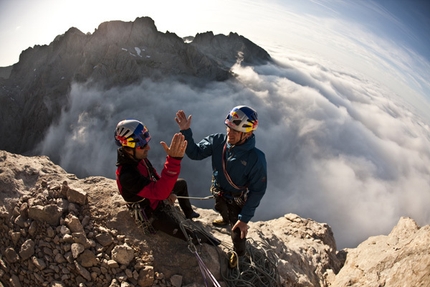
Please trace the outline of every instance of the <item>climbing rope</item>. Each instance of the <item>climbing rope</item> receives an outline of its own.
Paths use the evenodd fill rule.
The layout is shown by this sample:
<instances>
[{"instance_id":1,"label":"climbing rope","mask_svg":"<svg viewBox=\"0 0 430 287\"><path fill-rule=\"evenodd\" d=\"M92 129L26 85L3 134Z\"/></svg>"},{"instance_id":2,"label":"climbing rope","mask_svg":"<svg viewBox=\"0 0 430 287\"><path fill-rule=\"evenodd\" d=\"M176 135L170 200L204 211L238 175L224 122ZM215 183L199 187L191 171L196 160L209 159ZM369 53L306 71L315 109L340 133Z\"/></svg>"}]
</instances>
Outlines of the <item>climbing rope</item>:
<instances>
[{"instance_id":1,"label":"climbing rope","mask_svg":"<svg viewBox=\"0 0 430 287\"><path fill-rule=\"evenodd\" d=\"M200 256L196 246L187 231L188 230L192 232L196 235L196 239L198 240L197 234L204 236L209 240L216 240L207 230L198 226L191 220L186 220L184 216L180 213L178 209L173 206L166 204L165 211L170 213L171 216L176 219L184 235L187 239L188 243L188 249L195 255L206 287L221 287L221 286L209 269L205 264Z\"/></svg>"},{"instance_id":2,"label":"climbing rope","mask_svg":"<svg viewBox=\"0 0 430 287\"><path fill-rule=\"evenodd\" d=\"M193 244L189 244L188 247L191 252L195 255L198 262L199 266L201 272L206 286L208 287L208 278L211 282L213 287L221 287L221 286L216 279L209 269L204 263L197 250L196 246Z\"/></svg>"},{"instance_id":3,"label":"climbing rope","mask_svg":"<svg viewBox=\"0 0 430 287\"><path fill-rule=\"evenodd\" d=\"M228 287L277 287L281 286L278 270L278 257L272 247L267 243L248 238L246 242L246 255L239 257L239 261L237 267L232 269L227 267L225 272L221 274ZM203 227L198 225L195 221L185 219L184 215L175 207L167 203L165 212L169 212L172 217L176 219L184 235L188 240L188 249L195 255L205 283L206 287L214 286L215 287L220 287L220 285L209 269L204 263L197 250L197 248L187 230L204 237L209 240L214 240L213 235ZM220 262L229 262L228 253L223 253L219 247L217 250L220 257ZM230 252L234 252L232 243L225 242L221 242L219 246L222 247Z\"/></svg>"},{"instance_id":4,"label":"climbing rope","mask_svg":"<svg viewBox=\"0 0 430 287\"><path fill-rule=\"evenodd\" d=\"M239 257L239 261L237 267L233 269L227 267L227 271L225 275L223 273L223 278L229 287L277 287L281 286L280 279L277 267L278 258L276 254L269 244L255 241L252 239L247 239L246 246L246 255Z\"/></svg>"},{"instance_id":5,"label":"climbing rope","mask_svg":"<svg viewBox=\"0 0 430 287\"><path fill-rule=\"evenodd\" d=\"M183 196L177 196L177 198L188 199L202 200L206 200L211 199L215 196L211 195L209 196L203 197L199 197Z\"/></svg>"}]
</instances>

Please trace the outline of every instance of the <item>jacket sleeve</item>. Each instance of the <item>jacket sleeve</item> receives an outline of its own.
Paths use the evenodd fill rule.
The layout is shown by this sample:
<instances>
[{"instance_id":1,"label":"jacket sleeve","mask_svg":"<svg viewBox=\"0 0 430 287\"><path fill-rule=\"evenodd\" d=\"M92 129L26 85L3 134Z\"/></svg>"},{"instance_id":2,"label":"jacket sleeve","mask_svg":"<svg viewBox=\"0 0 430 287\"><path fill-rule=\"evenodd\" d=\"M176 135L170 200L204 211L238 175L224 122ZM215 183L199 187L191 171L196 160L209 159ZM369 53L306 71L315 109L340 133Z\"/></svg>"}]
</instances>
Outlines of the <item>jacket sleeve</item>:
<instances>
[{"instance_id":1,"label":"jacket sleeve","mask_svg":"<svg viewBox=\"0 0 430 287\"><path fill-rule=\"evenodd\" d=\"M186 129L188 130L181 130L181 133L185 136L185 140L188 142L186 150L186 154L190 159L195 160L201 160L208 157L212 155L213 151L213 135L210 135L201 140L199 143L195 143L191 129Z\"/></svg>"},{"instance_id":2,"label":"jacket sleeve","mask_svg":"<svg viewBox=\"0 0 430 287\"><path fill-rule=\"evenodd\" d=\"M248 189L249 191L247 200L241 212L238 217L238 219L246 223L248 223L254 215L257 207L259 206L260 202L266 191L267 185L267 165L266 160L264 154L260 151L258 155L256 163L254 165L250 174L250 179Z\"/></svg>"},{"instance_id":3,"label":"jacket sleeve","mask_svg":"<svg viewBox=\"0 0 430 287\"><path fill-rule=\"evenodd\" d=\"M134 171L123 172L120 177L122 188L125 192L134 194L140 197L155 200L164 200L169 196L179 176L181 159L178 159L167 156L159 180L155 181L150 180L149 178L139 173L137 169L132 170Z\"/></svg>"}]
</instances>

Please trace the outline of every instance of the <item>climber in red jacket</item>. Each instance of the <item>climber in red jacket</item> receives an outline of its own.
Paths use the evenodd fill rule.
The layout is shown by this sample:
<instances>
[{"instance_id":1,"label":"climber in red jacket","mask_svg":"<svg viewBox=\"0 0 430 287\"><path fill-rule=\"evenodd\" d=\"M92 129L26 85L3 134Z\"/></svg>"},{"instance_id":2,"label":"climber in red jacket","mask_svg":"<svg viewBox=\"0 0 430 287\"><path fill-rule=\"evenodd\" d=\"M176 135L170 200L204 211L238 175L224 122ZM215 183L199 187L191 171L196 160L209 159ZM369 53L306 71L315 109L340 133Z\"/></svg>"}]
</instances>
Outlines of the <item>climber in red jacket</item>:
<instances>
[{"instance_id":1,"label":"climber in red jacket","mask_svg":"<svg viewBox=\"0 0 430 287\"><path fill-rule=\"evenodd\" d=\"M160 176L148 159L149 143L151 139L148 129L138 120L130 119L119 122L115 130L115 141L119 146L117 160L116 180L120 194L128 204L138 203L142 209L146 218L155 230L160 230L172 236L186 240L187 239L181 230L178 221L168 212L166 212L166 203L162 200L167 200L168 203L172 204L177 200L177 195L182 198L178 200L181 208L186 218L191 219L199 217L199 214L194 211L188 199L183 197L188 197L188 193L186 181L178 178L180 171L180 165L186 149L187 143L182 134L177 133L173 136L170 147L164 141L161 144L167 155L163 169ZM205 243L204 236L200 236L200 241ZM190 232L194 237L196 232Z\"/></svg>"}]
</instances>

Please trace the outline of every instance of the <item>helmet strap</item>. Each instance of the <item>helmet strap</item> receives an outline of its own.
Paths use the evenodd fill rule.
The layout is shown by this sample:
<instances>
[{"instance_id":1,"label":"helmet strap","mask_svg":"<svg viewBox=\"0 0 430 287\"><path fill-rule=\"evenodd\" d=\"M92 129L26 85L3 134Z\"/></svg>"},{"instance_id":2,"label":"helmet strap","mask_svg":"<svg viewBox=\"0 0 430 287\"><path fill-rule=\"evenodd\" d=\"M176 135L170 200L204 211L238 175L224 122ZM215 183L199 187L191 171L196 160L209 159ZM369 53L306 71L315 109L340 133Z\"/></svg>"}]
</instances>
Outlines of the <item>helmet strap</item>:
<instances>
[{"instance_id":1,"label":"helmet strap","mask_svg":"<svg viewBox=\"0 0 430 287\"><path fill-rule=\"evenodd\" d=\"M240 145L244 143L245 141L246 143L246 140L250 137L247 137L243 138L243 136L247 133L242 132L240 138L239 142L235 145Z\"/></svg>"},{"instance_id":2,"label":"helmet strap","mask_svg":"<svg viewBox=\"0 0 430 287\"><path fill-rule=\"evenodd\" d=\"M135 148L131 148L123 147L124 152L134 159L137 160L136 155L136 150ZM131 151L132 149L132 153Z\"/></svg>"},{"instance_id":3,"label":"helmet strap","mask_svg":"<svg viewBox=\"0 0 430 287\"><path fill-rule=\"evenodd\" d=\"M243 137L244 133L241 133L239 142L237 142L239 143L235 145L240 145L244 143L246 141L246 137L244 140Z\"/></svg>"}]
</instances>

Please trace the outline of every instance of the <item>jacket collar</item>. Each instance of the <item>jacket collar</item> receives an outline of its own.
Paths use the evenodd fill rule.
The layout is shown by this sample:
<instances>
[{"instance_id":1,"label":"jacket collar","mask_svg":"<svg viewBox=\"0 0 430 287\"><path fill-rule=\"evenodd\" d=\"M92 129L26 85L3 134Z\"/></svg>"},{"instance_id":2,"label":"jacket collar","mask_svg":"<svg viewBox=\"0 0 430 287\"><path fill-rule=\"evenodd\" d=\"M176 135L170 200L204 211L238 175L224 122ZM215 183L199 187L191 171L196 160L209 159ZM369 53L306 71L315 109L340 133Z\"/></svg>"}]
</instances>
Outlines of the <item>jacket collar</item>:
<instances>
[{"instance_id":1,"label":"jacket collar","mask_svg":"<svg viewBox=\"0 0 430 287\"><path fill-rule=\"evenodd\" d=\"M123 149L121 146L117 151L117 161L116 166L128 164L135 165L137 165L139 161L140 160L135 159L127 154Z\"/></svg>"},{"instance_id":2,"label":"jacket collar","mask_svg":"<svg viewBox=\"0 0 430 287\"><path fill-rule=\"evenodd\" d=\"M233 148L236 150L240 149L241 150L250 150L254 148L255 146L255 136L253 133L252 136L246 140L243 144L239 145L232 145L227 142L226 141L227 146L228 149ZM226 136L226 140L227 140L227 134Z\"/></svg>"}]
</instances>

